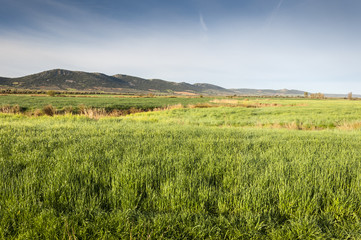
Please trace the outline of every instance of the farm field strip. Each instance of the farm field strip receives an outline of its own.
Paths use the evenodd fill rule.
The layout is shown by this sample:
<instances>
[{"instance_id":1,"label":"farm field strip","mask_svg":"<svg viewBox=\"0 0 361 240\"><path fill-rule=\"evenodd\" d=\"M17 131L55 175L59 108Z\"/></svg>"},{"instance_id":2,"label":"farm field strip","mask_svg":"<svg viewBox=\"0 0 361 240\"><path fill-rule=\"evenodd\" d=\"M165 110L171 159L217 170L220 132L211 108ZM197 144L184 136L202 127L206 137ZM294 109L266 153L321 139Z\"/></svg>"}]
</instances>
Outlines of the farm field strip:
<instances>
[{"instance_id":1,"label":"farm field strip","mask_svg":"<svg viewBox=\"0 0 361 240\"><path fill-rule=\"evenodd\" d=\"M67 97L39 97L23 96L19 99L13 96L0 96L0 111L7 113L16 113L20 112L31 116L48 115L78 114L94 118L100 118L110 116L122 116L132 114L124 119L139 121L164 122L171 124L187 124L205 126L236 127L285 128L303 130L342 129L346 130L361 129L361 101L349 101L333 99L327 100L301 99L251 99L237 98L233 99L217 98L166 98L162 97L150 98L118 98L100 97L77 101L73 102ZM29 107L30 103L41 108ZM217 107L217 109L207 109ZM141 113L135 115L131 113Z\"/></svg>"},{"instance_id":2,"label":"farm field strip","mask_svg":"<svg viewBox=\"0 0 361 240\"><path fill-rule=\"evenodd\" d=\"M89 97L59 97L41 96L43 97L24 95L0 95L0 106L8 105L12 106L17 105L25 110L41 109L47 105L51 105L57 109L62 109L71 106L76 109L79 105L83 105L87 107L98 108L102 108L110 110L115 109L127 109L131 108L150 109L160 107L165 107L169 105L183 104L184 105L207 102L212 99L206 98L196 98L174 97L175 98L157 97L152 98L142 97L137 98L131 97L105 96Z\"/></svg>"},{"instance_id":3,"label":"farm field strip","mask_svg":"<svg viewBox=\"0 0 361 240\"><path fill-rule=\"evenodd\" d=\"M343 129L346 130L361 129L361 102L356 101L334 100L329 101L307 100L276 100L274 101L268 101L269 106L275 103L283 107L274 107L270 106L254 108L240 107L197 108L195 109L187 108L182 108L169 111L165 111L141 113L125 116L123 120L146 122L165 122L169 124L178 124L200 126L235 127L250 127L273 128L283 128L303 130ZM240 101L241 104L250 104L263 103L258 100L256 101Z\"/></svg>"}]
</instances>

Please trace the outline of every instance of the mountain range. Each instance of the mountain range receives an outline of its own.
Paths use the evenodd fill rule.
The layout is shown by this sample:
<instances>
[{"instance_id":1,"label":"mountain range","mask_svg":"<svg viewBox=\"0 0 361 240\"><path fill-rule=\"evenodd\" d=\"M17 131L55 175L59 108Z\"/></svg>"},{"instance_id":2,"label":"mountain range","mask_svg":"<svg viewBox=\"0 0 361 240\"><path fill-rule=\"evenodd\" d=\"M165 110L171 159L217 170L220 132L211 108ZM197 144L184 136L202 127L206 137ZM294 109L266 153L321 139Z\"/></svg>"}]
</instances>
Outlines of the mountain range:
<instances>
[{"instance_id":1,"label":"mountain range","mask_svg":"<svg viewBox=\"0 0 361 240\"><path fill-rule=\"evenodd\" d=\"M157 79L146 79L122 74L118 74L111 76L100 73L93 73L77 71L72 71L61 69L55 69L21 77L13 78L0 77L0 89L18 89L41 90L70 91L90 91L118 93L132 93L145 94L149 93L160 94L191 95L236 95L259 96L303 96L304 91L283 89L279 90L265 89L227 89L212 84L202 83L191 84L183 82L179 83Z\"/></svg>"}]
</instances>

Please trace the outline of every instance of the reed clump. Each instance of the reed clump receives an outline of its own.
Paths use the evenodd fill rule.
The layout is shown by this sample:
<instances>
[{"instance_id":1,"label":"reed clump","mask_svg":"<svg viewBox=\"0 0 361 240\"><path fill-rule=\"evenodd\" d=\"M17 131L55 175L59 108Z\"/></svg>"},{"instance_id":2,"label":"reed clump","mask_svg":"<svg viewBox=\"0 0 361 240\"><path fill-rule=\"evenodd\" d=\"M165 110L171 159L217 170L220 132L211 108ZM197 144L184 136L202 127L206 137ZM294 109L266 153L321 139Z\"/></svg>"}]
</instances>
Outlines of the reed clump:
<instances>
[{"instance_id":1,"label":"reed clump","mask_svg":"<svg viewBox=\"0 0 361 240\"><path fill-rule=\"evenodd\" d=\"M50 116L54 116L56 113L56 109L50 104L45 106L44 106L42 110L43 114Z\"/></svg>"},{"instance_id":2,"label":"reed clump","mask_svg":"<svg viewBox=\"0 0 361 240\"><path fill-rule=\"evenodd\" d=\"M5 104L7 105L2 105L0 108L0 112L5 113L13 114L17 114L21 113L21 109L19 105L17 104L13 105Z\"/></svg>"}]
</instances>

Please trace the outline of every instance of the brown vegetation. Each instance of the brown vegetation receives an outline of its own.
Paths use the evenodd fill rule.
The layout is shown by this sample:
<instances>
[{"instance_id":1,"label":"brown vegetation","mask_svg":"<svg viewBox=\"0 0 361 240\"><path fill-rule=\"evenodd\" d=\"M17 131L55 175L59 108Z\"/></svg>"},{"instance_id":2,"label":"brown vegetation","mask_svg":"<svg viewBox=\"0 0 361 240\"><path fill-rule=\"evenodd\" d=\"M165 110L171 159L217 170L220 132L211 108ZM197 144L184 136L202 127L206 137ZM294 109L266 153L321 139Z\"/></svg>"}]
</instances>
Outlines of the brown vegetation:
<instances>
[{"instance_id":1,"label":"brown vegetation","mask_svg":"<svg viewBox=\"0 0 361 240\"><path fill-rule=\"evenodd\" d=\"M348 100L352 100L353 98L352 92L349 92L348 95L347 99L348 97Z\"/></svg>"},{"instance_id":2,"label":"brown vegetation","mask_svg":"<svg viewBox=\"0 0 361 240\"><path fill-rule=\"evenodd\" d=\"M343 123L337 126L338 129L344 130L348 130L361 129L361 121L357 121L355 122L347 123Z\"/></svg>"},{"instance_id":3,"label":"brown vegetation","mask_svg":"<svg viewBox=\"0 0 361 240\"><path fill-rule=\"evenodd\" d=\"M5 113L17 114L21 112L20 110L21 110L19 105L12 105L14 106L8 105L4 105L0 107L0 112Z\"/></svg>"},{"instance_id":4,"label":"brown vegetation","mask_svg":"<svg viewBox=\"0 0 361 240\"><path fill-rule=\"evenodd\" d=\"M310 98L315 99L325 99L325 97L323 93L312 93L314 94L310 94Z\"/></svg>"},{"instance_id":5,"label":"brown vegetation","mask_svg":"<svg viewBox=\"0 0 361 240\"><path fill-rule=\"evenodd\" d=\"M231 105L235 104L239 104L239 101L238 100L230 99L215 99L210 101L211 103L226 104L233 104Z\"/></svg>"},{"instance_id":6,"label":"brown vegetation","mask_svg":"<svg viewBox=\"0 0 361 240\"><path fill-rule=\"evenodd\" d=\"M43 112L45 115L52 116L56 114L56 109L50 104L43 107Z\"/></svg>"}]
</instances>

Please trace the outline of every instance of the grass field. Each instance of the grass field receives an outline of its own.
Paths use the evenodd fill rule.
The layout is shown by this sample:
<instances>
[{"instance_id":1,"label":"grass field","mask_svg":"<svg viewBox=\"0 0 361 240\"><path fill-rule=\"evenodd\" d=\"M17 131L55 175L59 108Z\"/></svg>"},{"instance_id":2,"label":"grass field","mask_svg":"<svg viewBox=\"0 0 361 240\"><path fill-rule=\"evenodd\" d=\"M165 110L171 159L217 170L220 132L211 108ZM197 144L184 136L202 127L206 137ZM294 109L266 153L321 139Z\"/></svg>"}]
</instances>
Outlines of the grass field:
<instances>
[{"instance_id":1,"label":"grass field","mask_svg":"<svg viewBox=\"0 0 361 240\"><path fill-rule=\"evenodd\" d=\"M361 108L361 102L341 100L251 99L247 101L240 99L237 105L202 108L184 108L153 112L139 113L117 118L107 117L96 120L77 115L30 117L24 115L0 114L0 238L5 239L347 239L359 239L361 235ZM205 104L212 99L203 99Z\"/></svg>"},{"instance_id":2,"label":"grass field","mask_svg":"<svg viewBox=\"0 0 361 240\"><path fill-rule=\"evenodd\" d=\"M263 100L255 99L250 101L239 100L239 103L248 107L234 107L202 108L193 109L189 108L177 109L170 111L151 112L129 116L127 118L135 121L150 122L158 122L182 124L197 126L239 127L251 127L280 128L314 130L339 128L344 129L357 129L361 128L361 101L331 100L305 100L295 99L291 100L283 99L275 99ZM257 107L249 107L250 106L259 106Z\"/></svg>"},{"instance_id":3,"label":"grass field","mask_svg":"<svg viewBox=\"0 0 361 240\"><path fill-rule=\"evenodd\" d=\"M127 109L131 108L146 109L150 109L169 106L168 105L182 104L184 105L207 102L210 101L210 98L198 98L176 97L172 98L168 97L129 97L114 95L101 95L83 96L79 95L75 96L58 97L42 96L20 95L0 95L0 105L19 105L24 111L37 109L41 109L45 106L50 104L57 109L62 109L71 106L76 108L80 105L84 105L87 107L100 108L104 108L108 110L117 109Z\"/></svg>"}]
</instances>

